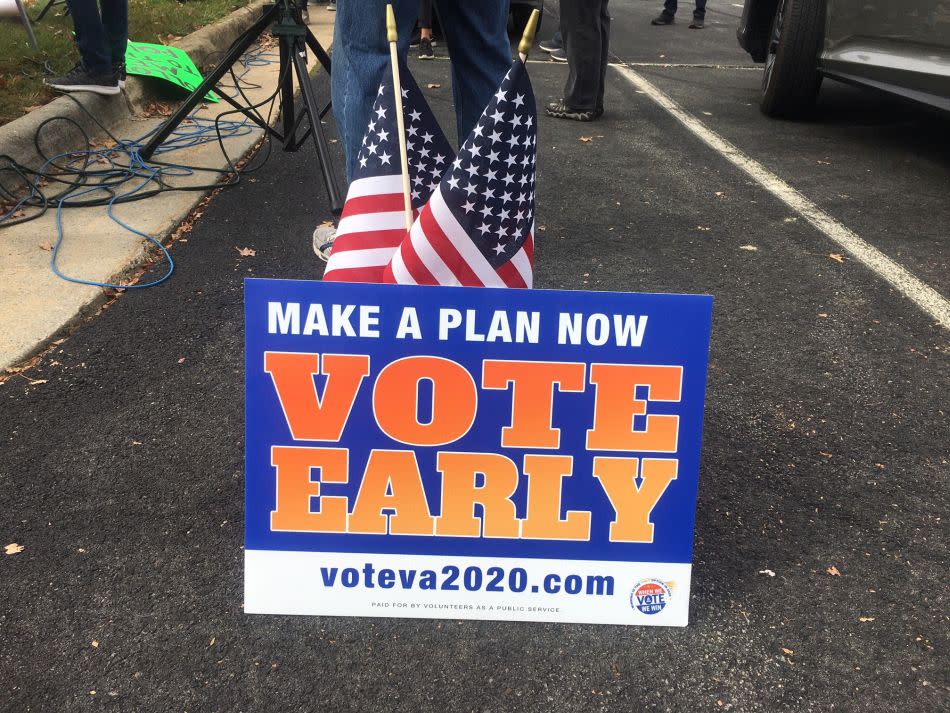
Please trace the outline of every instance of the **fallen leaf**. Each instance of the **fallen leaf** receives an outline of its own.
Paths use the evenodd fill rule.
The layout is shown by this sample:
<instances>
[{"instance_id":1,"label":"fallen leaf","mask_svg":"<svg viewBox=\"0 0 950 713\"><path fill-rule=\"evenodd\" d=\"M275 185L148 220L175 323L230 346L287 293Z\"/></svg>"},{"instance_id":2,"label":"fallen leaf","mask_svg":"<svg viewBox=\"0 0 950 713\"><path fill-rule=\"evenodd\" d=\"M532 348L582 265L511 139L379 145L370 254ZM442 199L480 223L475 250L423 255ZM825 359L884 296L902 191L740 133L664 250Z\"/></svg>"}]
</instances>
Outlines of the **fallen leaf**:
<instances>
[{"instance_id":1,"label":"fallen leaf","mask_svg":"<svg viewBox=\"0 0 950 713\"><path fill-rule=\"evenodd\" d=\"M14 542L5 546L5 555L14 555L20 553L25 550L25 547Z\"/></svg>"},{"instance_id":2,"label":"fallen leaf","mask_svg":"<svg viewBox=\"0 0 950 713\"><path fill-rule=\"evenodd\" d=\"M818 452L824 457L829 458L829 459L833 457L833 454L826 452L822 451Z\"/></svg>"},{"instance_id":3,"label":"fallen leaf","mask_svg":"<svg viewBox=\"0 0 950 713\"><path fill-rule=\"evenodd\" d=\"M428 83L427 86L428 89L436 89L441 88L441 84L437 83Z\"/></svg>"},{"instance_id":4,"label":"fallen leaf","mask_svg":"<svg viewBox=\"0 0 950 713\"><path fill-rule=\"evenodd\" d=\"M29 380L29 384L32 385L39 385L47 383L49 381L46 379L38 379L34 380Z\"/></svg>"},{"instance_id":5,"label":"fallen leaf","mask_svg":"<svg viewBox=\"0 0 950 713\"><path fill-rule=\"evenodd\" d=\"M883 470L885 469L885 465L881 463L877 463L873 464L879 469Z\"/></svg>"},{"instance_id":6,"label":"fallen leaf","mask_svg":"<svg viewBox=\"0 0 950 713\"><path fill-rule=\"evenodd\" d=\"M580 136L578 141L585 143L590 143L594 140L592 136Z\"/></svg>"},{"instance_id":7,"label":"fallen leaf","mask_svg":"<svg viewBox=\"0 0 950 713\"><path fill-rule=\"evenodd\" d=\"M720 191L716 191L715 194L718 197L722 197L724 194L724 192Z\"/></svg>"},{"instance_id":8,"label":"fallen leaf","mask_svg":"<svg viewBox=\"0 0 950 713\"><path fill-rule=\"evenodd\" d=\"M97 640L93 640L91 643L91 644L93 648L97 648L99 647L99 643Z\"/></svg>"},{"instance_id":9,"label":"fallen leaf","mask_svg":"<svg viewBox=\"0 0 950 713\"><path fill-rule=\"evenodd\" d=\"M186 359L185 357L182 357L177 360L178 365L184 363Z\"/></svg>"},{"instance_id":10,"label":"fallen leaf","mask_svg":"<svg viewBox=\"0 0 950 713\"><path fill-rule=\"evenodd\" d=\"M829 254L829 257L837 262L842 263L844 262L844 258L843 255L835 253L831 253L833 254Z\"/></svg>"},{"instance_id":11,"label":"fallen leaf","mask_svg":"<svg viewBox=\"0 0 950 713\"><path fill-rule=\"evenodd\" d=\"M875 621L875 617L870 617L862 616L864 617L859 617L859 621L864 623L869 622Z\"/></svg>"},{"instance_id":12,"label":"fallen leaf","mask_svg":"<svg viewBox=\"0 0 950 713\"><path fill-rule=\"evenodd\" d=\"M782 650L786 655L790 655L794 654L794 651L788 648L782 646Z\"/></svg>"},{"instance_id":13,"label":"fallen leaf","mask_svg":"<svg viewBox=\"0 0 950 713\"><path fill-rule=\"evenodd\" d=\"M216 642L216 638L214 637L212 637L209 642L209 646L213 646L215 643Z\"/></svg>"},{"instance_id":14,"label":"fallen leaf","mask_svg":"<svg viewBox=\"0 0 950 713\"><path fill-rule=\"evenodd\" d=\"M708 226L696 226L696 229L705 232L709 231L711 228Z\"/></svg>"},{"instance_id":15,"label":"fallen leaf","mask_svg":"<svg viewBox=\"0 0 950 713\"><path fill-rule=\"evenodd\" d=\"M828 317L828 313L819 313L816 315L820 318L826 318Z\"/></svg>"},{"instance_id":16,"label":"fallen leaf","mask_svg":"<svg viewBox=\"0 0 950 713\"><path fill-rule=\"evenodd\" d=\"M39 247L43 250L48 252L52 251L53 245L50 241L47 240L39 243Z\"/></svg>"},{"instance_id":17,"label":"fallen leaf","mask_svg":"<svg viewBox=\"0 0 950 713\"><path fill-rule=\"evenodd\" d=\"M827 574L831 575L832 576L841 576L840 571L835 567L837 566L831 566L826 569Z\"/></svg>"},{"instance_id":18,"label":"fallen leaf","mask_svg":"<svg viewBox=\"0 0 950 713\"><path fill-rule=\"evenodd\" d=\"M816 163L820 165L831 165L831 162L822 160L817 160Z\"/></svg>"},{"instance_id":19,"label":"fallen leaf","mask_svg":"<svg viewBox=\"0 0 950 713\"><path fill-rule=\"evenodd\" d=\"M239 253L240 257L256 256L256 250L248 247L242 248L235 248Z\"/></svg>"},{"instance_id":20,"label":"fallen leaf","mask_svg":"<svg viewBox=\"0 0 950 713\"><path fill-rule=\"evenodd\" d=\"M538 225L537 228L538 232L542 232L546 231L546 226L544 225Z\"/></svg>"},{"instance_id":21,"label":"fallen leaf","mask_svg":"<svg viewBox=\"0 0 950 713\"><path fill-rule=\"evenodd\" d=\"M702 111L702 115L703 114L707 116L712 116L712 113L707 111Z\"/></svg>"},{"instance_id":22,"label":"fallen leaf","mask_svg":"<svg viewBox=\"0 0 950 713\"><path fill-rule=\"evenodd\" d=\"M770 577L776 577L775 572L769 569L759 570L758 574L761 574L766 575Z\"/></svg>"},{"instance_id":23,"label":"fallen leaf","mask_svg":"<svg viewBox=\"0 0 950 713\"><path fill-rule=\"evenodd\" d=\"M745 245L739 246L740 251L741 250L750 251L756 251L758 250L757 246L756 246L749 244L750 245Z\"/></svg>"}]
</instances>

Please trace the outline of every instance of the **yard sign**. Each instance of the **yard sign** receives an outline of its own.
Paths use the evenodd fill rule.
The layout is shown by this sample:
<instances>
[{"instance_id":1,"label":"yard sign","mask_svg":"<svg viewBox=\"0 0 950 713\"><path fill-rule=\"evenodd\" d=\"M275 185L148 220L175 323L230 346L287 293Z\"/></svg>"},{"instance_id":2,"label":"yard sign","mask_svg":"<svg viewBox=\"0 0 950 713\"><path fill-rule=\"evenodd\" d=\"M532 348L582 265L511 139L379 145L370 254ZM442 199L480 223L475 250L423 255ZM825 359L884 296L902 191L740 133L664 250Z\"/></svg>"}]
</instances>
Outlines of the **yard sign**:
<instances>
[{"instance_id":1,"label":"yard sign","mask_svg":"<svg viewBox=\"0 0 950 713\"><path fill-rule=\"evenodd\" d=\"M249 613L377 616L604 623L634 625L686 625L712 300L709 296L402 286L251 279L246 281L246 508L245 611Z\"/></svg>"}]
</instances>

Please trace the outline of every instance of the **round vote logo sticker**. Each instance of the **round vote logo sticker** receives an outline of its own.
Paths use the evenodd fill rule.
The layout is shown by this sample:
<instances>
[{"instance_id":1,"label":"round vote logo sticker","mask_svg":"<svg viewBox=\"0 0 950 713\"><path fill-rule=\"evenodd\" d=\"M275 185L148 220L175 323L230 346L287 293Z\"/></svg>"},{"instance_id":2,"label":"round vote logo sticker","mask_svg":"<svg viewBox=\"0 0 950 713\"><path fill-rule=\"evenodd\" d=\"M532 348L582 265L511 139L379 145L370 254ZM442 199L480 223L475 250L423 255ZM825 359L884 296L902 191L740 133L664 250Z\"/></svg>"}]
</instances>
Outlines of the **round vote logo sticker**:
<instances>
[{"instance_id":1,"label":"round vote logo sticker","mask_svg":"<svg viewBox=\"0 0 950 713\"><path fill-rule=\"evenodd\" d=\"M644 614L651 615L656 614L663 610L670 601L672 596L670 588L662 581L655 579L645 579L638 582L634 587L631 593L631 606Z\"/></svg>"}]
</instances>

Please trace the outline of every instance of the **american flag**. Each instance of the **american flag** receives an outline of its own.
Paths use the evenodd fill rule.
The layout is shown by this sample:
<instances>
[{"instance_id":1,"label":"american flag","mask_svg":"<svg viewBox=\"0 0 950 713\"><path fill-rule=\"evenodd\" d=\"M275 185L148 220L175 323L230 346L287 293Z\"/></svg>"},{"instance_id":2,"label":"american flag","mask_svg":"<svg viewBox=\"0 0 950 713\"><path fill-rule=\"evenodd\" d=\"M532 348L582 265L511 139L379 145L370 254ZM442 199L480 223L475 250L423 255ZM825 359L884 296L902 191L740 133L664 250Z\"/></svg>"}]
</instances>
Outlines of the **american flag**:
<instances>
[{"instance_id":1,"label":"american flag","mask_svg":"<svg viewBox=\"0 0 950 713\"><path fill-rule=\"evenodd\" d=\"M383 271L406 236L403 189L392 77L388 69L380 85L341 216L332 250L323 279L334 281L363 282L383 282ZM413 212L415 217L438 186L443 174L452 165L455 155L418 86L405 66L400 66L400 79Z\"/></svg>"},{"instance_id":2,"label":"american flag","mask_svg":"<svg viewBox=\"0 0 950 713\"><path fill-rule=\"evenodd\" d=\"M416 220L383 275L383 281L404 284L427 284L500 287L531 287L533 272L535 180L537 115L534 96L524 63L516 59L475 127Z\"/></svg>"}]
</instances>

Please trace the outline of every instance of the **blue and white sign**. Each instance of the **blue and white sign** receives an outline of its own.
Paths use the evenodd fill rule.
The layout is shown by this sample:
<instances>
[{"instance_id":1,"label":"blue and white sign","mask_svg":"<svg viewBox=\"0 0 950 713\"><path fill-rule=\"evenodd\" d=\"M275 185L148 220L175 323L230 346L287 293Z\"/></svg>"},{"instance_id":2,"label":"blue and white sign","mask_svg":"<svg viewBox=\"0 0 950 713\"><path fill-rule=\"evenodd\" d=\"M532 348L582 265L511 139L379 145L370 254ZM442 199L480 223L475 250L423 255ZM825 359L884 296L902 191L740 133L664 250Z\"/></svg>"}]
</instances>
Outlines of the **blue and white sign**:
<instances>
[{"instance_id":1,"label":"blue and white sign","mask_svg":"<svg viewBox=\"0 0 950 713\"><path fill-rule=\"evenodd\" d=\"M253 613L417 617L683 626L687 623L693 536L712 303L710 296L402 286L252 279L246 281L246 509L245 612Z\"/></svg>"}]
</instances>

